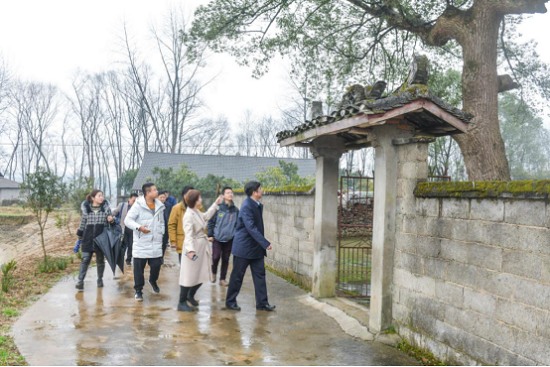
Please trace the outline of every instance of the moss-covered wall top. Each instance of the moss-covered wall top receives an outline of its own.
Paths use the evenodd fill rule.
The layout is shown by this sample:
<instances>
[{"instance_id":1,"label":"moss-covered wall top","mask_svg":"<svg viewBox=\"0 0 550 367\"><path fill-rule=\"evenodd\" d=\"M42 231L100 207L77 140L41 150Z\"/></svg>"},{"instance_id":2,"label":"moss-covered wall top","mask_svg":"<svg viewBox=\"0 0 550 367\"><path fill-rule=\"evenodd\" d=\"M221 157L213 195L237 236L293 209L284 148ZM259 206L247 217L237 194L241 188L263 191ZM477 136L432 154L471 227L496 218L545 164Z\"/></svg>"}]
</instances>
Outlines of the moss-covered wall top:
<instances>
[{"instance_id":1,"label":"moss-covered wall top","mask_svg":"<svg viewBox=\"0 0 550 367\"><path fill-rule=\"evenodd\" d=\"M548 199L550 196L550 180L530 180L528 181L491 181L469 182L425 182L419 183L414 193L416 197L433 198L443 197L462 198L505 198L528 199Z\"/></svg>"},{"instance_id":2,"label":"moss-covered wall top","mask_svg":"<svg viewBox=\"0 0 550 367\"><path fill-rule=\"evenodd\" d=\"M313 195L315 190L314 189L314 185L302 186L295 186L291 185L277 188L262 188L264 195L285 196L292 196ZM244 188L234 189L234 193L237 195L244 195Z\"/></svg>"}]
</instances>

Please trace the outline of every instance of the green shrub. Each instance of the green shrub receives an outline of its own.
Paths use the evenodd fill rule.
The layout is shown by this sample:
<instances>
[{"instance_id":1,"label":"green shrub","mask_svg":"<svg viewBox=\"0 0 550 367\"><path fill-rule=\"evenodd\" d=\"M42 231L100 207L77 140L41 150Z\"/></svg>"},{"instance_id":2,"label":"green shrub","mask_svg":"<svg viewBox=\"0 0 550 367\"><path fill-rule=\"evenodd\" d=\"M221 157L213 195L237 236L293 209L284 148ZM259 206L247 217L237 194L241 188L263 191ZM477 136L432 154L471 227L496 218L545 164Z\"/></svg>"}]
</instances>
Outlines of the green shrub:
<instances>
[{"instance_id":1,"label":"green shrub","mask_svg":"<svg viewBox=\"0 0 550 367\"><path fill-rule=\"evenodd\" d=\"M58 258L48 258L39 262L38 265L38 269L40 273L50 273L58 271L61 271L66 269L69 263L73 263L75 261L69 257L60 257Z\"/></svg>"},{"instance_id":2,"label":"green shrub","mask_svg":"<svg viewBox=\"0 0 550 367\"><path fill-rule=\"evenodd\" d=\"M1 266L2 277L1 284L1 288L2 292L8 292L14 282L13 277L13 273L17 268L17 263L14 259L6 263Z\"/></svg>"}]
</instances>

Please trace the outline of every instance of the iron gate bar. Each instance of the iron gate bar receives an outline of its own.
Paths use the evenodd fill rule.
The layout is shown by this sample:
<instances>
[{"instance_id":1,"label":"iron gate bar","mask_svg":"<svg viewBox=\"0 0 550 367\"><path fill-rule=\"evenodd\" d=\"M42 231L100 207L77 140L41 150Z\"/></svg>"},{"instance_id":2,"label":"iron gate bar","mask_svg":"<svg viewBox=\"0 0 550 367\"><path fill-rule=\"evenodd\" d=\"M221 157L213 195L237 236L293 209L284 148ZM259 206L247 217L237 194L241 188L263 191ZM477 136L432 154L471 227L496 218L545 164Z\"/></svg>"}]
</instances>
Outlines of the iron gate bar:
<instances>
[{"instance_id":1,"label":"iron gate bar","mask_svg":"<svg viewBox=\"0 0 550 367\"><path fill-rule=\"evenodd\" d=\"M374 201L374 178L363 176L357 177L348 175L340 177L340 192L338 218L338 250L337 295L341 297L349 297L370 299L370 285L371 253L372 247L370 243L372 234L359 233L355 232L355 236L346 236L346 229L356 228L364 230L373 228L372 210ZM348 208L347 212L349 221L344 216L344 211ZM366 224L357 224L357 219ZM371 191L373 196L368 196ZM364 209L364 213L359 212ZM372 191L368 190L372 187Z\"/></svg>"}]
</instances>

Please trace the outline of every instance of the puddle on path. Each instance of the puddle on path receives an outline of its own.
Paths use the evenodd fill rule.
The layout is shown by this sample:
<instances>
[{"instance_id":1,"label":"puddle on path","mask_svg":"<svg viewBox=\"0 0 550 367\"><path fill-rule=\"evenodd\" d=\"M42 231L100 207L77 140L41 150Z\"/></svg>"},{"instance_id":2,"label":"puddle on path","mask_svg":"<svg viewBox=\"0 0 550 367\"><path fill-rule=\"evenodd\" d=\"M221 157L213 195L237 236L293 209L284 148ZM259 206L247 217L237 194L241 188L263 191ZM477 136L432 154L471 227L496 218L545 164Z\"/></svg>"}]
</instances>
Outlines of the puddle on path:
<instances>
[{"instance_id":1,"label":"puddle on path","mask_svg":"<svg viewBox=\"0 0 550 367\"><path fill-rule=\"evenodd\" d=\"M61 281L21 317L13 328L16 343L30 365L272 365L407 365L416 363L396 350L381 344L364 342L346 335L334 320L320 312L300 303L298 299L304 296L304 292L272 274L267 274L270 302L277 305L277 311L272 313L256 311L254 305L254 294L251 277L247 275L239 301L242 312L232 312L224 308L225 288L215 284L204 284L196 296L201 302L197 313L181 313L176 310L179 294L177 256L169 252L170 265L162 268L159 284L162 293L156 296L148 286L144 291L144 303L136 303L133 297L133 280L130 268L116 279L106 276L104 289L96 288L96 268L91 269L86 280L84 292L76 292L73 280Z\"/></svg>"}]
</instances>

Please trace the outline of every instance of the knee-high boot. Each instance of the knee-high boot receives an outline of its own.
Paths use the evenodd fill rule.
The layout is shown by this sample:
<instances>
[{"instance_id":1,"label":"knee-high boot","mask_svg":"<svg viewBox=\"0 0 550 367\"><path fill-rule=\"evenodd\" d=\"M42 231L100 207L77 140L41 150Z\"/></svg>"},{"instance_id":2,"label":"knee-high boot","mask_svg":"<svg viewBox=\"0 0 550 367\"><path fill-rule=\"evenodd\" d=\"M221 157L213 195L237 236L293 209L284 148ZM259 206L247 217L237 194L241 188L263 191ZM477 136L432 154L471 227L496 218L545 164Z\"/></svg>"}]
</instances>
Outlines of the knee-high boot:
<instances>
[{"instance_id":1,"label":"knee-high boot","mask_svg":"<svg viewBox=\"0 0 550 367\"><path fill-rule=\"evenodd\" d=\"M92 256L92 252L82 252L82 260L79 272L77 285L76 286L77 289L82 290L83 288L84 280L86 276L88 268L90 264Z\"/></svg>"},{"instance_id":2,"label":"knee-high boot","mask_svg":"<svg viewBox=\"0 0 550 367\"><path fill-rule=\"evenodd\" d=\"M190 287L186 287L180 286L180 297L178 307L177 306L178 311L188 312L192 312L195 310L194 309L190 307L187 303L188 296Z\"/></svg>"},{"instance_id":3,"label":"knee-high boot","mask_svg":"<svg viewBox=\"0 0 550 367\"><path fill-rule=\"evenodd\" d=\"M103 253L99 251L97 253L96 251L97 271L98 278L97 281L97 285L99 288L103 287L103 280L102 280L105 269L105 257Z\"/></svg>"},{"instance_id":4,"label":"knee-high boot","mask_svg":"<svg viewBox=\"0 0 550 367\"><path fill-rule=\"evenodd\" d=\"M199 303L195 298L195 295L199 288L200 288L202 284L203 283L199 284L190 288L189 291L188 297L188 301L192 306L197 307L198 307Z\"/></svg>"}]
</instances>

